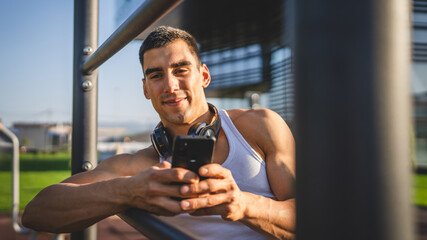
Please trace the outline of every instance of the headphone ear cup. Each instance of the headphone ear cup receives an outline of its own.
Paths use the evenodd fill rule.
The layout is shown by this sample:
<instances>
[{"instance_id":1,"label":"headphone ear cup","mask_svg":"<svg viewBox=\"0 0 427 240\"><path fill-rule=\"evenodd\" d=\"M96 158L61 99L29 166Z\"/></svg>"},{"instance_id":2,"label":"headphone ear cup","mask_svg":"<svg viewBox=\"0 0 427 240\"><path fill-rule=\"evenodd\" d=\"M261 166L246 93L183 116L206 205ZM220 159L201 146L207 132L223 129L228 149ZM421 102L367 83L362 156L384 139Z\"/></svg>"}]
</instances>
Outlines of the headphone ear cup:
<instances>
[{"instance_id":1,"label":"headphone ear cup","mask_svg":"<svg viewBox=\"0 0 427 240\"><path fill-rule=\"evenodd\" d=\"M159 124L153 131L151 135L151 139L153 146L159 155L165 158L171 157L172 153L172 142L170 136L167 131L163 126L163 125Z\"/></svg>"},{"instance_id":2,"label":"headphone ear cup","mask_svg":"<svg viewBox=\"0 0 427 240\"><path fill-rule=\"evenodd\" d=\"M189 130L187 134L188 135L200 135L200 133L202 129L201 128L205 126L201 126L202 124L207 125L204 123L197 123L193 125L192 125Z\"/></svg>"},{"instance_id":3,"label":"headphone ear cup","mask_svg":"<svg viewBox=\"0 0 427 240\"><path fill-rule=\"evenodd\" d=\"M216 137L215 134L216 136L214 129L210 126L206 126L208 127L204 127L203 130L202 128L199 134L200 136L215 137Z\"/></svg>"}]
</instances>

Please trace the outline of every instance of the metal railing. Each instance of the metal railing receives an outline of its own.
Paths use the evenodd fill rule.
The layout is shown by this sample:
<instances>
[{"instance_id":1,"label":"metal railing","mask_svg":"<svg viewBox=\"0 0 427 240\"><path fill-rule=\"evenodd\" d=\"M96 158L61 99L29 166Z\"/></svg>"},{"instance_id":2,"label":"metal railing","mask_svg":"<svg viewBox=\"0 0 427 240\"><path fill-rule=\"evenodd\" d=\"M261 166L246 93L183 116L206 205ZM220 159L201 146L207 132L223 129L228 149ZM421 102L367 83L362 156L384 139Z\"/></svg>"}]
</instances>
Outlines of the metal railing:
<instances>
[{"instance_id":1,"label":"metal railing","mask_svg":"<svg viewBox=\"0 0 427 240\"><path fill-rule=\"evenodd\" d=\"M19 201L20 197L19 192L19 141L16 135L11 131L0 123L0 132L3 132L5 136L7 136L12 142L12 222L13 228L17 233L22 234L27 234L31 231L21 226L18 220L19 212Z\"/></svg>"},{"instance_id":2,"label":"metal railing","mask_svg":"<svg viewBox=\"0 0 427 240\"><path fill-rule=\"evenodd\" d=\"M131 41L140 33L180 3L183 0L146 0L97 50L98 32L98 0L75 0L74 12L74 54L73 87L73 117L72 150L72 174L93 169L97 164L96 150L97 138L97 73L96 69ZM139 209L131 209L120 214L121 218L138 230L153 239L194 239L188 235L162 222L150 214ZM82 231L71 234L71 239L93 240L97 238L96 233L96 225Z\"/></svg>"},{"instance_id":3,"label":"metal railing","mask_svg":"<svg viewBox=\"0 0 427 240\"><path fill-rule=\"evenodd\" d=\"M121 49L134 39L143 31L179 4L182 0L147 0L116 30L92 55L88 57L81 67L82 72L86 74L89 73L101 65Z\"/></svg>"},{"instance_id":4,"label":"metal railing","mask_svg":"<svg viewBox=\"0 0 427 240\"><path fill-rule=\"evenodd\" d=\"M196 239L196 237L191 236L191 234L182 231L170 225L165 223L154 216L148 212L140 209L135 208L131 208L122 213L118 214L119 217L130 225L136 229L145 236L150 239L172 239L187 240Z\"/></svg>"},{"instance_id":5,"label":"metal railing","mask_svg":"<svg viewBox=\"0 0 427 240\"><path fill-rule=\"evenodd\" d=\"M410 9L406 1L394 0L363 0L355 2L356 7L342 1L305 0L301 1L291 1L296 24L295 54L296 58L297 143L297 234L299 239L414 239L409 196L409 149L409 92L407 84L410 58L409 15ZM72 174L93 169L96 165L97 91L97 73L96 68L129 42L134 36L159 18L180 1L148 0L113 35L99 50L93 53L97 46L97 32L98 0L75 0L75 15L72 168ZM140 210L130 210L121 215L131 223L141 224L136 218L141 217L151 223L150 215L141 215ZM96 235L93 228L72 235L72 239L94 239Z\"/></svg>"},{"instance_id":6,"label":"metal railing","mask_svg":"<svg viewBox=\"0 0 427 240\"><path fill-rule=\"evenodd\" d=\"M19 234L30 234L30 240L36 240L38 237L38 232L28 229L22 226L19 222L19 210L20 194L19 196L20 186L19 182L20 176L20 171L19 144L19 140L17 136L0 122L0 131L7 137L11 140L12 144L5 147L12 147L12 179L12 226L15 232ZM52 236L54 240L64 240L64 235L56 234Z\"/></svg>"}]
</instances>

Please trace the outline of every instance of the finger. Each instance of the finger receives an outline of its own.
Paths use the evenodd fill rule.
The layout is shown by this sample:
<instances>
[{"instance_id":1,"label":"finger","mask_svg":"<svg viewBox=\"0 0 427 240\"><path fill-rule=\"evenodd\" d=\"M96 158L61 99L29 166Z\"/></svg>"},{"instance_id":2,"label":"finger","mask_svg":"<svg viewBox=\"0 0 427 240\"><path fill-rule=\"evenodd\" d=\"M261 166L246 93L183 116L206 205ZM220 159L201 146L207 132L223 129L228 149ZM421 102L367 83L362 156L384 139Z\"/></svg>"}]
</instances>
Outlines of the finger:
<instances>
[{"instance_id":1,"label":"finger","mask_svg":"<svg viewBox=\"0 0 427 240\"><path fill-rule=\"evenodd\" d=\"M152 172L152 178L165 183L177 182L184 183L193 183L198 182L198 178L197 174L189 170L181 168L172 168L168 169L162 169L155 171Z\"/></svg>"},{"instance_id":2,"label":"finger","mask_svg":"<svg viewBox=\"0 0 427 240\"><path fill-rule=\"evenodd\" d=\"M228 178L232 177L231 171L230 170L225 168L218 164L209 164L202 166L199 170L200 177L201 176L205 177L218 178Z\"/></svg>"},{"instance_id":3,"label":"finger","mask_svg":"<svg viewBox=\"0 0 427 240\"><path fill-rule=\"evenodd\" d=\"M158 196L177 197L181 197L180 191L180 187L179 185L165 184L161 182L153 181L152 181L148 184L147 195L147 196L151 196L153 197Z\"/></svg>"},{"instance_id":4,"label":"finger","mask_svg":"<svg viewBox=\"0 0 427 240\"><path fill-rule=\"evenodd\" d=\"M146 210L159 215L172 216L176 215L182 212L180 205L178 201L175 201L167 197L157 197L151 199L147 207L141 207L142 209L146 209Z\"/></svg>"},{"instance_id":5,"label":"finger","mask_svg":"<svg viewBox=\"0 0 427 240\"><path fill-rule=\"evenodd\" d=\"M207 197L199 198L193 198L182 200L180 203L181 209L185 211L189 211L212 207L215 206L225 203L229 202L230 200L227 195L228 194L212 194Z\"/></svg>"},{"instance_id":6,"label":"finger","mask_svg":"<svg viewBox=\"0 0 427 240\"><path fill-rule=\"evenodd\" d=\"M171 213L178 214L182 212L182 210L180 206L180 202L172 199L168 197L159 197L161 198L154 199L152 199L156 201L152 203L152 204L161 208Z\"/></svg>"},{"instance_id":7,"label":"finger","mask_svg":"<svg viewBox=\"0 0 427 240\"><path fill-rule=\"evenodd\" d=\"M195 184L183 185L180 190L180 192L184 195L195 195L209 193L214 193L223 192L231 190L233 190L237 187L234 183L233 179L207 179Z\"/></svg>"},{"instance_id":8,"label":"finger","mask_svg":"<svg viewBox=\"0 0 427 240\"><path fill-rule=\"evenodd\" d=\"M238 214L238 212L233 213L233 211L230 211L230 205L225 203L220 205L209 208L204 208L190 212L189 213L190 215L195 216L217 215L220 215L224 220L229 221L236 221L242 218L243 216Z\"/></svg>"},{"instance_id":9,"label":"finger","mask_svg":"<svg viewBox=\"0 0 427 240\"><path fill-rule=\"evenodd\" d=\"M225 205L227 204L223 204L209 208L204 208L192 211L191 213L190 211L190 215L194 216L198 216L215 215L223 215L225 212Z\"/></svg>"},{"instance_id":10,"label":"finger","mask_svg":"<svg viewBox=\"0 0 427 240\"><path fill-rule=\"evenodd\" d=\"M160 169L164 169L171 168L171 163L168 162L168 161L165 161L161 162L155 165L157 167Z\"/></svg>"}]
</instances>

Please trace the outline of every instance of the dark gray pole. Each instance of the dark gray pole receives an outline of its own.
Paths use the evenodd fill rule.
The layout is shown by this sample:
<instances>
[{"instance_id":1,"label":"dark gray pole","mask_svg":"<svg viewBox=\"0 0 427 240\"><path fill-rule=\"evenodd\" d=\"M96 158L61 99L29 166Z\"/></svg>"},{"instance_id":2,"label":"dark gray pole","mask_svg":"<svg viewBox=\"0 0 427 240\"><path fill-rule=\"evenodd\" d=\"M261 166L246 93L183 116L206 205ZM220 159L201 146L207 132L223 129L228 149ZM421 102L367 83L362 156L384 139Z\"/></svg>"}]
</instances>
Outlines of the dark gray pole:
<instances>
[{"instance_id":1,"label":"dark gray pole","mask_svg":"<svg viewBox=\"0 0 427 240\"><path fill-rule=\"evenodd\" d=\"M89 75L83 75L80 70L80 66L91 53L98 48L98 0L75 0L74 19L74 40L73 95L73 117L72 140L72 174L93 169L97 164L97 93L98 89L97 84L97 70L92 71ZM82 231L71 234L71 239L76 240L96 240L96 225Z\"/></svg>"},{"instance_id":2,"label":"dark gray pole","mask_svg":"<svg viewBox=\"0 0 427 240\"><path fill-rule=\"evenodd\" d=\"M410 155L409 147L410 111L409 68L410 64L410 2L402 0L362 0L354 1L328 0L324 1L312 0L299 0L294 2L296 7L296 77L297 99L297 236L299 240L313 239L380 240L414 240L413 222L411 212Z\"/></svg>"}]
</instances>

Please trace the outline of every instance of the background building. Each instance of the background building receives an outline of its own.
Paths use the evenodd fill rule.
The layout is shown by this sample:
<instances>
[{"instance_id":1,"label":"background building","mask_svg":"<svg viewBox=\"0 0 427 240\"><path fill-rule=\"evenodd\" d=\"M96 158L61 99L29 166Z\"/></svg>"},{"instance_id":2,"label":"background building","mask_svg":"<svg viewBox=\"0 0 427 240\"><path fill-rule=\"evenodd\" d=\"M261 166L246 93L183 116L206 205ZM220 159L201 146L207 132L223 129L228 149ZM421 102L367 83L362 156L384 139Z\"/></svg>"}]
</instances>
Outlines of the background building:
<instances>
[{"instance_id":1,"label":"background building","mask_svg":"<svg viewBox=\"0 0 427 240\"><path fill-rule=\"evenodd\" d=\"M414 102L414 115L415 125L416 147L416 160L419 165L424 166L427 170L427 1L425 0L413 1L413 47L412 45L413 52L412 75L412 90Z\"/></svg>"},{"instance_id":2,"label":"background building","mask_svg":"<svg viewBox=\"0 0 427 240\"><path fill-rule=\"evenodd\" d=\"M168 25L185 29L194 35L200 44L200 49L202 61L207 64L212 75L212 82L206 91L207 96L211 98L210 101L226 108L233 107L250 108L248 97L253 93L260 94L261 106L269 108L279 113L293 130L295 123L294 84L292 55L293 33L293 10L292 1L286 0L273 0L266 2L255 0L238 0L230 1L222 0L208 1L186 0L155 24L139 35L138 39L143 40L151 30L160 25ZM418 166L427 165L427 0L417 0L412 2L413 10L413 40L412 47L413 51L412 74L412 94L414 101L414 136L416 140L415 155ZM117 13L116 20L119 25L145 0L117 0Z\"/></svg>"},{"instance_id":3,"label":"background building","mask_svg":"<svg viewBox=\"0 0 427 240\"><path fill-rule=\"evenodd\" d=\"M51 123L16 123L12 126L18 138L21 146L25 146L27 151L59 151L68 150L69 145L71 137L71 125L58 123L57 124Z\"/></svg>"}]
</instances>

